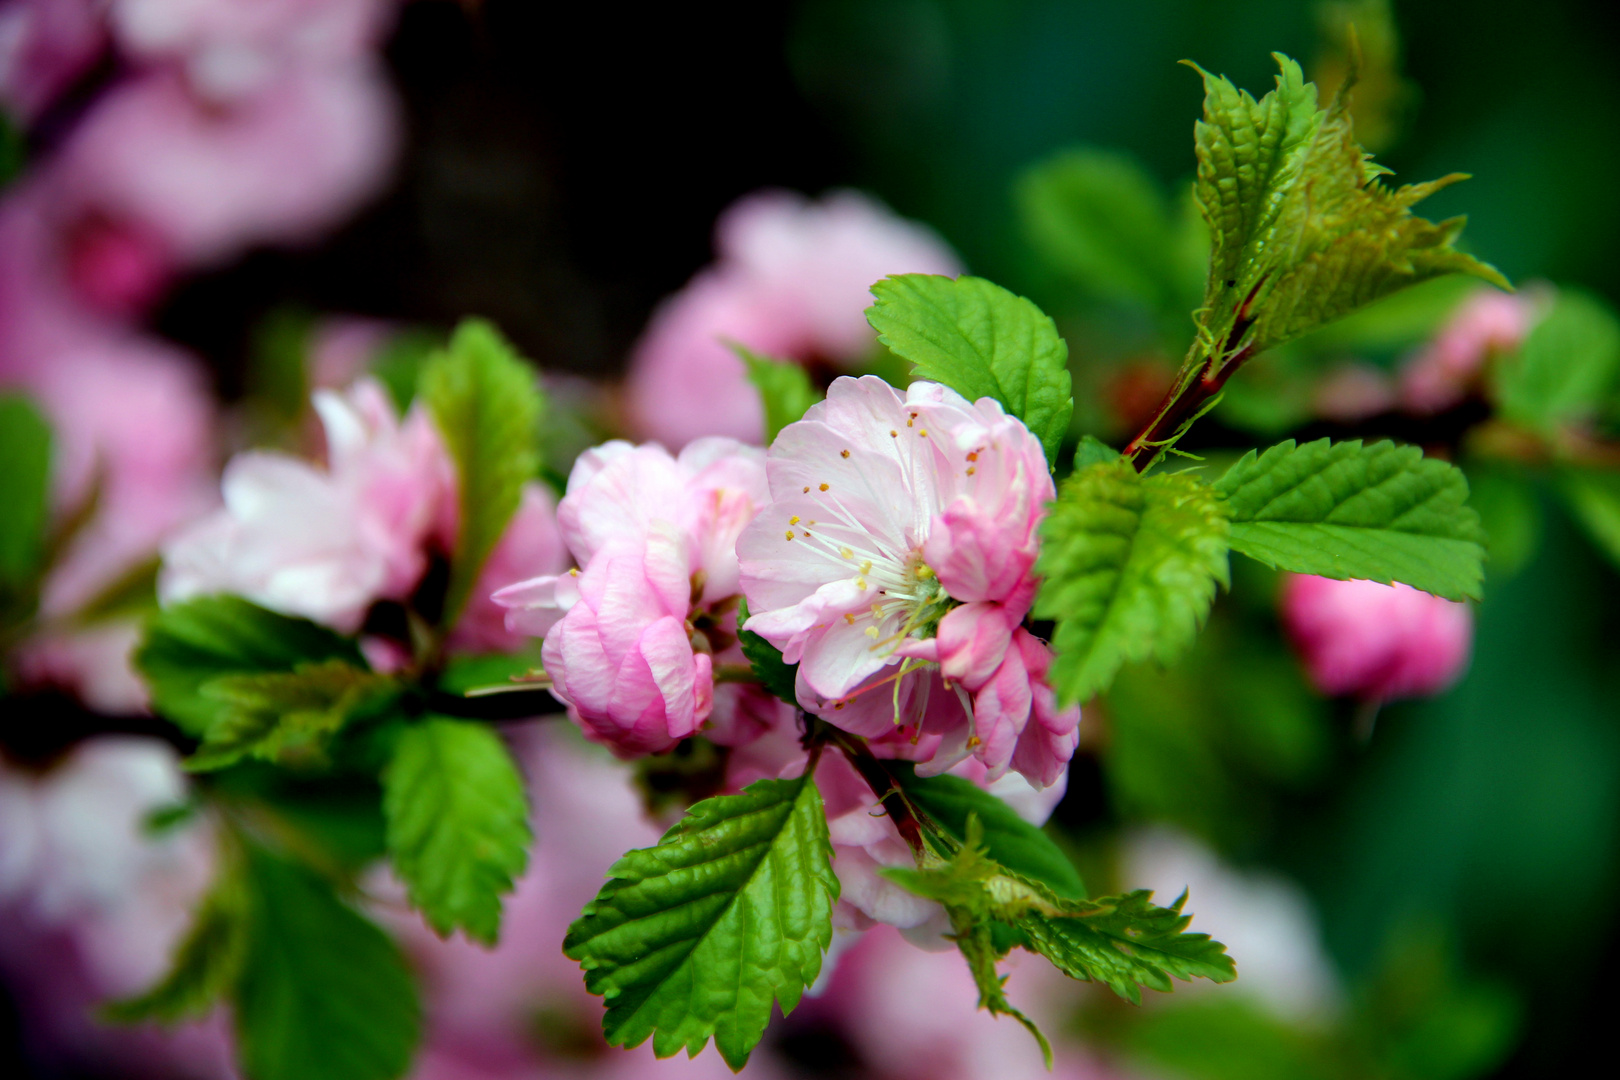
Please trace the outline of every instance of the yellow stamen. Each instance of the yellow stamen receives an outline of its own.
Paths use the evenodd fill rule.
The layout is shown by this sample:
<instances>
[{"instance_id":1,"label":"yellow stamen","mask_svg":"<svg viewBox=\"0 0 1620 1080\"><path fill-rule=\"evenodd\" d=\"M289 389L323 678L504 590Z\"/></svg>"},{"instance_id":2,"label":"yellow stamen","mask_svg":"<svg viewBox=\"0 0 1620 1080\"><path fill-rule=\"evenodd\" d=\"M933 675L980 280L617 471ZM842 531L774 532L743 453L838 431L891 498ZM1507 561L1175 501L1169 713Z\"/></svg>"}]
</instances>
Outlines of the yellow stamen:
<instances>
[{"instance_id":1,"label":"yellow stamen","mask_svg":"<svg viewBox=\"0 0 1620 1080\"><path fill-rule=\"evenodd\" d=\"M850 451L847 449L843 449L841 452L841 457L847 460L850 456Z\"/></svg>"},{"instance_id":2,"label":"yellow stamen","mask_svg":"<svg viewBox=\"0 0 1620 1080\"><path fill-rule=\"evenodd\" d=\"M840 556L846 559L853 559L853 553L852 549L846 546L840 548Z\"/></svg>"},{"instance_id":3,"label":"yellow stamen","mask_svg":"<svg viewBox=\"0 0 1620 1080\"><path fill-rule=\"evenodd\" d=\"M819 486L819 490L823 492L829 490L829 484L825 483L821 483Z\"/></svg>"},{"instance_id":4,"label":"yellow stamen","mask_svg":"<svg viewBox=\"0 0 1620 1080\"><path fill-rule=\"evenodd\" d=\"M785 536L786 540L791 541L795 537L794 531L790 529L785 531Z\"/></svg>"},{"instance_id":5,"label":"yellow stamen","mask_svg":"<svg viewBox=\"0 0 1620 1080\"><path fill-rule=\"evenodd\" d=\"M794 515L790 517L789 522L790 525L796 525L800 521L800 517L798 515Z\"/></svg>"}]
</instances>

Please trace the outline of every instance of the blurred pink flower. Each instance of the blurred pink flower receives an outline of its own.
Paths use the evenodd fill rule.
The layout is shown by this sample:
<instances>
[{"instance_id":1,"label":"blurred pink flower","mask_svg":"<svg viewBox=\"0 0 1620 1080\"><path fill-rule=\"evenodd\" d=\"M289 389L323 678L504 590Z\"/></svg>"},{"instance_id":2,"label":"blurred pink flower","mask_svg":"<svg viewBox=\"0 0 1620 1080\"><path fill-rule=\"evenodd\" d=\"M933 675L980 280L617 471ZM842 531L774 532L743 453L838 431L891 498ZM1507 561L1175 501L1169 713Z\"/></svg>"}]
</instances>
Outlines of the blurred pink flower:
<instances>
[{"instance_id":1,"label":"blurred pink flower","mask_svg":"<svg viewBox=\"0 0 1620 1080\"><path fill-rule=\"evenodd\" d=\"M1328 420L1341 423L1354 423L1390 410L1396 403L1396 392L1391 377L1377 368L1361 363L1348 363L1339 366L1329 373L1316 387L1313 398L1313 405L1316 415Z\"/></svg>"},{"instance_id":2,"label":"blurred pink flower","mask_svg":"<svg viewBox=\"0 0 1620 1080\"><path fill-rule=\"evenodd\" d=\"M1038 695L1049 660L1044 646L1019 628L1034 598L1038 524L1055 492L1042 449L1026 427L988 398L973 404L937 383L914 383L904 396L877 377L836 379L826 399L781 433L768 454L772 501L742 534L737 547L751 615L746 628L762 635L799 666L797 692L802 707L855 734L889 742L890 751L919 760L922 773L941 773L972 753L995 777L1016 765L1035 783L1052 783L1073 751L1079 709L1057 710L1050 694Z\"/></svg>"},{"instance_id":3,"label":"blurred pink flower","mask_svg":"<svg viewBox=\"0 0 1620 1080\"><path fill-rule=\"evenodd\" d=\"M964 959L955 952L925 952L909 947L892 931L878 927L852 946L842 959L824 996L810 1006L818 1016L831 1020L872 1075L892 1080L1041 1080L1112 1080L1116 1075L1065 1036L1064 1005L1071 987L1044 959L1015 951L1002 966L1009 972L1008 991L1013 1003L1034 1017L1054 1041L1054 1068L1048 1072L1035 1039L1011 1017L994 1017L976 1007L977 991Z\"/></svg>"},{"instance_id":4,"label":"blurred pink flower","mask_svg":"<svg viewBox=\"0 0 1620 1080\"><path fill-rule=\"evenodd\" d=\"M168 1032L105 1026L95 1021L92 1009L98 1003L144 990L167 970L171 951L189 923L190 910L212 876L212 832L203 822L182 825L158 838L147 834L144 823L150 813L185 798L186 785L174 750L155 740L113 736L82 743L43 774L31 775L0 762L0 913L8 930L0 938L0 959L25 1010L25 1031L41 1055L142 1075L230 1076L228 1036L221 1017Z\"/></svg>"},{"instance_id":5,"label":"blurred pink flower","mask_svg":"<svg viewBox=\"0 0 1620 1080\"><path fill-rule=\"evenodd\" d=\"M350 214L382 184L398 143L396 107L384 77L369 62L338 66L289 68L250 93L219 104L200 99L178 75L157 70L116 84L91 108L58 154L45 165L58 218L70 228L86 219L135 236L186 266L214 265L256 244L296 243L312 239Z\"/></svg>"},{"instance_id":6,"label":"blurred pink flower","mask_svg":"<svg viewBox=\"0 0 1620 1080\"><path fill-rule=\"evenodd\" d=\"M928 228L899 218L869 197L853 191L837 191L816 202L786 191L766 191L742 199L723 214L716 226L717 261L659 307L635 349L627 389L631 422L640 434L676 447L702 435L727 435L747 442L762 442L763 413L741 363L726 342L734 342L776 357L849 368L875 348L875 335L864 320L871 284L889 274L918 272L954 275L961 270L950 250Z\"/></svg>"},{"instance_id":7,"label":"blurred pink flower","mask_svg":"<svg viewBox=\"0 0 1620 1080\"><path fill-rule=\"evenodd\" d=\"M792 710L748 688L714 686L714 664L744 662L735 640L735 610L739 589L735 539L766 498L763 452L728 439L708 438L689 444L677 458L655 443L636 447L618 440L586 452L577 460L557 512L563 536L581 570L519 582L496 593L494 601L508 608L507 625L515 632L544 637L543 658L556 694L592 736L625 755L658 752L698 730L721 697L719 724L708 733L721 742L746 742Z\"/></svg>"},{"instance_id":8,"label":"blurred pink flower","mask_svg":"<svg viewBox=\"0 0 1620 1080\"><path fill-rule=\"evenodd\" d=\"M507 610L493 599L493 593L508 585L537 576L564 573L570 560L556 518L554 499L544 486L533 482L525 486L520 506L486 563L464 611L449 641L452 650L471 652L516 652L529 636L506 628Z\"/></svg>"},{"instance_id":9,"label":"blurred pink flower","mask_svg":"<svg viewBox=\"0 0 1620 1080\"><path fill-rule=\"evenodd\" d=\"M1273 872L1238 869L1222 862L1218 855L1195 839L1167 827L1137 828L1123 838L1121 877L1135 887L1152 889L1161 904L1187 890L1196 914L1190 929L1222 941L1241 966L1241 978L1224 988L1203 980L1175 984L1175 994L1231 993L1253 995L1279 1015L1296 1020L1322 1016L1342 1004L1337 974L1324 948L1311 902L1297 884Z\"/></svg>"},{"instance_id":10,"label":"blurred pink flower","mask_svg":"<svg viewBox=\"0 0 1620 1080\"><path fill-rule=\"evenodd\" d=\"M110 0L107 11L111 29L124 53L141 64L181 61L192 84L212 98L229 98L257 88L289 66L328 64L350 60L379 45L390 27L400 0Z\"/></svg>"},{"instance_id":11,"label":"blurred pink flower","mask_svg":"<svg viewBox=\"0 0 1620 1080\"><path fill-rule=\"evenodd\" d=\"M1325 695L1352 695L1371 702L1437 694L1450 687L1462 674L1469 659L1473 627L1471 613L1465 603L1448 601L1400 583L1386 585L1364 580L1339 581L1315 576L1286 574L1278 593L1283 621L1314 685Z\"/></svg>"},{"instance_id":12,"label":"blurred pink flower","mask_svg":"<svg viewBox=\"0 0 1620 1080\"><path fill-rule=\"evenodd\" d=\"M372 601L407 597L426 567L425 545L454 489L454 469L426 410L417 405L401 422L380 383L363 378L345 395L318 390L314 404L324 423L328 449L327 470L284 454L252 451L237 455L226 467L223 483L224 508L191 526L165 546L159 596L167 603L215 592L234 592L273 609L314 619L345 631L357 629Z\"/></svg>"},{"instance_id":13,"label":"blurred pink flower","mask_svg":"<svg viewBox=\"0 0 1620 1080\"><path fill-rule=\"evenodd\" d=\"M1534 295L1504 293L1493 289L1481 289L1462 302L1445 323L1433 341L1409 361L1400 376L1401 403L1410 411L1423 414L1438 413L1462 401L1492 356L1516 350L1530 330L1537 307Z\"/></svg>"},{"instance_id":14,"label":"blurred pink flower","mask_svg":"<svg viewBox=\"0 0 1620 1080\"><path fill-rule=\"evenodd\" d=\"M104 322L82 310L57 288L48 267L34 263L33 226L24 201L0 209L0 389L24 392L41 407L53 429L52 502L58 520L74 513L94 498L95 510L59 557L43 585L40 605L41 633L20 647L16 660L24 681L53 683L81 693L92 706L117 713L139 710L146 699L117 649L131 640L131 622L104 624L83 637L65 621L108 586L152 556L173 531L215 505L211 475L215 458L214 405L197 365L176 349Z\"/></svg>"},{"instance_id":15,"label":"blurred pink flower","mask_svg":"<svg viewBox=\"0 0 1620 1080\"><path fill-rule=\"evenodd\" d=\"M102 52L106 39L98 0L13 0L0 8L0 107L25 123L35 120L51 102L90 66Z\"/></svg>"}]
</instances>

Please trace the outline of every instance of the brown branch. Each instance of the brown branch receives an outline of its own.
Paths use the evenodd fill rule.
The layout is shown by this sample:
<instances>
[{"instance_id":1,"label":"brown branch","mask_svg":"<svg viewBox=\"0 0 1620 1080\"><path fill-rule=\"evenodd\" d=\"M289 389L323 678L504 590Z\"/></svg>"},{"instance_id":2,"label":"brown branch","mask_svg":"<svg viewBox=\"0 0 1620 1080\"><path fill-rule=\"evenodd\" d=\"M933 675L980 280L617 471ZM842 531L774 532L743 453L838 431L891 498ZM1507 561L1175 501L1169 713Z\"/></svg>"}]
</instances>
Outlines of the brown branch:
<instances>
[{"instance_id":1,"label":"brown branch","mask_svg":"<svg viewBox=\"0 0 1620 1080\"><path fill-rule=\"evenodd\" d=\"M834 729L832 739L878 798L901 835L914 852L920 853L926 850L920 821L885 763L873 755L863 741L855 740Z\"/></svg>"}]
</instances>

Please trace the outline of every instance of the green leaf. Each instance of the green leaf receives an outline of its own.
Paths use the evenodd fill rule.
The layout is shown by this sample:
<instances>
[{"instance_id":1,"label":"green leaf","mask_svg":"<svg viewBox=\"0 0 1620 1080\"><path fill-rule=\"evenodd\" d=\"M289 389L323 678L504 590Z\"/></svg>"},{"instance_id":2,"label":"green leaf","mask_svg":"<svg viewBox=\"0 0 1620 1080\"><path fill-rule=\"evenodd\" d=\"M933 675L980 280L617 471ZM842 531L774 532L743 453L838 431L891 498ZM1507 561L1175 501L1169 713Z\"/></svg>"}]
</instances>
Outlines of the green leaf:
<instances>
[{"instance_id":1,"label":"green leaf","mask_svg":"<svg viewBox=\"0 0 1620 1080\"><path fill-rule=\"evenodd\" d=\"M764 443L769 446L784 427L802 418L809 407L821 400L822 395L817 392L803 366L793 362L775 359L752 351L739 344L732 343L731 348L744 361L749 379L760 393L765 419Z\"/></svg>"},{"instance_id":2,"label":"green leaf","mask_svg":"<svg viewBox=\"0 0 1620 1080\"><path fill-rule=\"evenodd\" d=\"M1077 471L1092 465L1110 463L1119 461L1121 457L1120 453L1089 434L1082 437L1076 449L1073 468Z\"/></svg>"},{"instance_id":3,"label":"green leaf","mask_svg":"<svg viewBox=\"0 0 1620 1080\"><path fill-rule=\"evenodd\" d=\"M539 639L535 639L523 651L514 653L461 654L448 658L439 676L437 688L450 694L464 695L473 690L495 687L520 687L525 676L532 676L543 668Z\"/></svg>"},{"instance_id":4,"label":"green leaf","mask_svg":"<svg viewBox=\"0 0 1620 1080\"><path fill-rule=\"evenodd\" d=\"M1141 985L1160 991L1172 990L1171 977L1189 980L1197 976L1224 983L1236 977L1235 965L1223 946L1205 934L1184 932L1192 917L1181 913L1188 895L1184 893L1168 908L1153 906L1150 890L1137 890L1123 895L1090 902L1091 911L1081 915L1053 917L1033 910L1017 923L1030 939L1032 947L1073 978L1102 982L1120 996L1139 1004Z\"/></svg>"},{"instance_id":5,"label":"green leaf","mask_svg":"<svg viewBox=\"0 0 1620 1080\"><path fill-rule=\"evenodd\" d=\"M366 665L355 642L313 622L272 612L233 595L218 595L192 599L158 611L147 620L144 637L133 658L151 691L154 708L192 734L202 736L231 706L202 692L204 685L221 676L265 672L289 672L301 664L338 660L363 669Z\"/></svg>"},{"instance_id":6,"label":"green leaf","mask_svg":"<svg viewBox=\"0 0 1620 1080\"><path fill-rule=\"evenodd\" d=\"M981 826L982 842L989 857L1014 872L1045 885L1059 896L1082 900L1086 893L1079 874L1070 860L1045 833L1018 816L1005 802L969 781L948 775L919 777L910 762L889 762L889 771L908 800L958 845L966 843L969 818L976 816Z\"/></svg>"},{"instance_id":7,"label":"green leaf","mask_svg":"<svg viewBox=\"0 0 1620 1080\"><path fill-rule=\"evenodd\" d=\"M259 672L219 676L202 685L200 695L218 704L219 712L204 732L201 748L185 762L188 769L202 771L224 768L249 755L271 761L288 761L318 754L325 739L354 719L377 714L395 701L401 689L392 678L363 669L339 658L298 664L290 671Z\"/></svg>"},{"instance_id":8,"label":"green leaf","mask_svg":"<svg viewBox=\"0 0 1620 1080\"><path fill-rule=\"evenodd\" d=\"M1564 469L1557 475L1557 486L1575 517L1595 544L1615 565L1620 566L1620 474L1592 469Z\"/></svg>"},{"instance_id":9,"label":"green leaf","mask_svg":"<svg viewBox=\"0 0 1620 1080\"><path fill-rule=\"evenodd\" d=\"M1213 488L1187 473L1141 476L1124 462L1088 466L1065 480L1042 528L1043 544L1036 570L1045 578L1035 605L1036 618L1057 620L1051 681L1065 701L1085 700L1107 688L1122 663L1156 657L1165 664L1190 643L1213 602L1217 583L1228 583L1227 520Z\"/></svg>"},{"instance_id":10,"label":"green leaf","mask_svg":"<svg viewBox=\"0 0 1620 1080\"><path fill-rule=\"evenodd\" d=\"M1457 217L1437 224L1412 215L1410 207L1464 176L1456 174L1428 183L1388 189L1379 178L1389 171L1373 163L1354 140L1349 112L1349 78L1327 109L1318 109L1316 87L1305 81L1297 62L1274 53L1281 70L1276 89L1258 101L1226 80L1197 67L1205 87L1204 116L1196 125L1197 199L1212 236L1211 268L1199 324L1207 354L1215 356L1217 369L1238 352L1256 353L1289 341L1404 287L1449 273L1468 273L1508 288L1499 271L1453 248L1465 220Z\"/></svg>"},{"instance_id":11,"label":"green leaf","mask_svg":"<svg viewBox=\"0 0 1620 1080\"><path fill-rule=\"evenodd\" d=\"M1231 547L1271 567L1339 579L1358 578L1383 582L1399 581L1452 600L1480 596L1484 556L1477 514L1467 505L1468 485L1461 471L1448 463L1424 457L1420 449L1381 442L1364 447L1360 441L1332 442L1325 439L1299 446L1288 440L1257 455L1253 450L1231 467L1216 484L1231 520Z\"/></svg>"},{"instance_id":12,"label":"green leaf","mask_svg":"<svg viewBox=\"0 0 1620 1080\"><path fill-rule=\"evenodd\" d=\"M867 310L867 318L889 350L912 363L915 377L945 384L971 401L984 397L995 398L1011 414L1021 419L1043 444L1048 463L1054 463L1073 410L1067 348L1051 319L1032 303L982 278L908 274L888 277L871 287L877 302Z\"/></svg>"},{"instance_id":13,"label":"green leaf","mask_svg":"<svg viewBox=\"0 0 1620 1080\"><path fill-rule=\"evenodd\" d=\"M634 1047L653 1035L655 1054L668 1058L683 1047L694 1056L712 1036L726 1064L739 1071L765 1030L774 997L783 1014L790 1013L818 973L831 938L831 910L839 892L820 794L808 775L794 780L759 780L739 794L700 801L654 847L630 852L612 866L611 879L568 931L563 952L585 968L587 989L606 998L604 1029L609 1044Z\"/></svg>"},{"instance_id":14,"label":"green leaf","mask_svg":"<svg viewBox=\"0 0 1620 1080\"><path fill-rule=\"evenodd\" d=\"M227 861L210 891L204 896L193 915L191 927L177 946L169 972L160 982L138 996L113 1002L102 1011L105 1018L114 1023L160 1022L171 1023L204 1017L233 989L243 969L249 933L249 900L240 864Z\"/></svg>"},{"instance_id":15,"label":"green leaf","mask_svg":"<svg viewBox=\"0 0 1620 1080\"><path fill-rule=\"evenodd\" d=\"M247 856L250 887L250 936L235 1003L236 1031L241 1067L248 1080L391 1080L405 1073L421 1034L421 1010L413 980L400 951L382 930L339 900L327 882L302 866L252 846Z\"/></svg>"},{"instance_id":16,"label":"green leaf","mask_svg":"<svg viewBox=\"0 0 1620 1080\"><path fill-rule=\"evenodd\" d=\"M1598 412L1612 391L1620 371L1620 323L1609 306L1589 294L1567 289L1560 291L1553 309L1530 331L1517 354L1503 359L1495 368L1495 387L1503 417L1548 434L1565 425L1583 420Z\"/></svg>"},{"instance_id":17,"label":"green leaf","mask_svg":"<svg viewBox=\"0 0 1620 1080\"><path fill-rule=\"evenodd\" d=\"M466 320L458 327L447 349L434 357L421 372L420 390L446 441L458 472L459 525L442 619L444 628L453 627L470 595L484 564L520 504L523 485L536 477L540 466L535 434L544 404L534 372L489 323L479 320Z\"/></svg>"},{"instance_id":18,"label":"green leaf","mask_svg":"<svg viewBox=\"0 0 1620 1080\"><path fill-rule=\"evenodd\" d=\"M488 727L432 716L405 728L398 738L392 759L382 774L389 849L394 868L406 886L411 901L442 937L460 927L472 938L492 947L498 939L502 898L525 868L531 835L522 778L504 742Z\"/></svg>"},{"instance_id":19,"label":"green leaf","mask_svg":"<svg viewBox=\"0 0 1620 1080\"><path fill-rule=\"evenodd\" d=\"M28 399L14 395L0 396L0 505L4 510L0 515L0 593L16 594L28 590L42 566L48 521L52 440L50 427L41 412Z\"/></svg>"},{"instance_id":20,"label":"green leaf","mask_svg":"<svg viewBox=\"0 0 1620 1080\"><path fill-rule=\"evenodd\" d=\"M797 664L789 665L784 662L781 652L759 634L741 629L749 617L746 599L741 599L737 619L739 644L755 675L766 690L785 702L797 708L796 687Z\"/></svg>"},{"instance_id":21,"label":"green leaf","mask_svg":"<svg viewBox=\"0 0 1620 1080\"><path fill-rule=\"evenodd\" d=\"M1023 931L1028 949L1043 954L1071 978L1100 981L1121 996L1139 1003L1141 986L1170 991L1170 978L1204 977L1220 983L1235 978L1235 969L1223 946L1202 934L1184 933L1191 917L1180 914L1186 894L1170 908L1153 907L1147 890L1096 900L1065 898L986 856L982 828L976 815L968 818L965 842L946 859L925 855L926 865L918 869L888 868L881 872L912 892L945 905L959 943L969 935L985 936L989 920L998 920ZM964 952L973 968L984 963L977 946Z\"/></svg>"},{"instance_id":22,"label":"green leaf","mask_svg":"<svg viewBox=\"0 0 1620 1080\"><path fill-rule=\"evenodd\" d=\"M1089 148L1068 149L1029 169L1017 182L1016 194L1023 232L1033 249L1052 267L1098 298L1133 302L1153 310L1172 308L1180 298L1180 278L1175 258L1175 231L1165 196L1159 184L1129 155Z\"/></svg>"}]
</instances>

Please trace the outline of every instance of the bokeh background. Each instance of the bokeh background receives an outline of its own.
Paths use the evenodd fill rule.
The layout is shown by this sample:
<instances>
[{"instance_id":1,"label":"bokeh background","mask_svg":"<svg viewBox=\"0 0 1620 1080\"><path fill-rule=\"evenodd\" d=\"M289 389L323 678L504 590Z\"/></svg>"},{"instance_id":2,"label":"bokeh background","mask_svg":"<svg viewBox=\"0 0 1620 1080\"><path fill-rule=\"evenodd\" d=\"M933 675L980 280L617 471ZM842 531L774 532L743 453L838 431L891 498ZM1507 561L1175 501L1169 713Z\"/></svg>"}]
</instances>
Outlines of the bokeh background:
<instances>
[{"instance_id":1,"label":"bokeh background","mask_svg":"<svg viewBox=\"0 0 1620 1080\"><path fill-rule=\"evenodd\" d=\"M217 267L178 270L141 322L201 358L224 402L241 399L273 328L306 316L359 315L439 333L467 313L490 317L542 370L615 379L655 305L711 260L714 219L737 198L766 186L813 193L854 185L938 231L973 271L1033 297L1061 320L1077 364L1131 351L1132 320L1055 275L1021 225L1018 182L1030 166L1077 144L1129 154L1170 193L1190 179L1200 88L1184 57L1258 92L1271 84L1274 49L1321 68L1334 59L1333 7L1287 0L1076 2L1041 0L831 0L739 6L537 4L516 0L416 0L401 7L381 53L402 114L400 151L380 188L355 212L297 246L254 244ZM1072 1011L1074 1029L1145 1074L1198 1077L1555 1076L1578 1070L1619 1006L1615 905L1620 863L1620 589L1613 566L1533 471L1513 473L1505 528L1523 539L1514 557L1493 560L1468 675L1442 697L1387 706L1369 742L1354 737L1355 705L1310 695L1281 642L1267 576L1244 566L1198 651L1165 678L1153 670L1127 677L1090 726L1055 825L1092 877L1119 873L1120 837L1168 825L1200 839L1236 873L1280 874L1305 890L1343 1002L1330 1032L1206 993L1185 1009L1124 1010L1090 999ZM1425 207L1430 217L1468 213L1467 246L1517 282L1548 281L1619 300L1620 172L1620 34L1605 3L1403 0L1393 5L1395 88L1378 150L1402 181L1472 172ZM1284 411L1269 434L1389 434L1454 448L1461 420L1375 416L1344 424ZM17 141L23 162L46 158L120 68L114 59L79 77L70 99ZM812 1018L778 1036L793 1067L820 1076L856 1068ZM1256 422L1218 413L1193 438L1212 453L1256 442ZM0 1068L15 1076L42 1067L24 1052L15 1003L0 1005ZM20 747L42 707L11 704L2 737Z\"/></svg>"}]
</instances>

